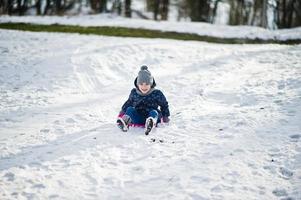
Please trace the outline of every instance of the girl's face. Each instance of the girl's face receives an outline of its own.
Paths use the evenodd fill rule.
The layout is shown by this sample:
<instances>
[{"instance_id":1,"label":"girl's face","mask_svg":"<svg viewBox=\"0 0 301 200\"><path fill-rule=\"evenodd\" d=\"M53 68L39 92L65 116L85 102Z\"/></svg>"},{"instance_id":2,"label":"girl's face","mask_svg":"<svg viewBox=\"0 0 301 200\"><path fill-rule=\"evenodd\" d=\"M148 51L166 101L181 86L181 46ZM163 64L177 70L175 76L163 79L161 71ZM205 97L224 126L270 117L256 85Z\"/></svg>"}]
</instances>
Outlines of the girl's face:
<instances>
[{"instance_id":1,"label":"girl's face","mask_svg":"<svg viewBox=\"0 0 301 200\"><path fill-rule=\"evenodd\" d=\"M140 91L144 94L146 94L151 88L152 87L148 84L144 83L142 84L138 84L138 87Z\"/></svg>"}]
</instances>

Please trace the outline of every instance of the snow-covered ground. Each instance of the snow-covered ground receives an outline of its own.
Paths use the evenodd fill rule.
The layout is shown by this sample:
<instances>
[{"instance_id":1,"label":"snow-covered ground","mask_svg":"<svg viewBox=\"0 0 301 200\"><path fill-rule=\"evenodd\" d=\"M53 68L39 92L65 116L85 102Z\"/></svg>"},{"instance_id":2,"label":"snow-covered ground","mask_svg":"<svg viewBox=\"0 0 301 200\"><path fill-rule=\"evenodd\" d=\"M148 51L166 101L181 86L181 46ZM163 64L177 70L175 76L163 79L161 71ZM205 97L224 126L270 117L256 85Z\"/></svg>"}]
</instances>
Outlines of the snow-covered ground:
<instances>
[{"instance_id":1,"label":"snow-covered ground","mask_svg":"<svg viewBox=\"0 0 301 200\"><path fill-rule=\"evenodd\" d=\"M226 45L172 40L84 36L75 34L39 33L0 30L0 199L151 199L301 199L301 45L290 46L282 45ZM115 125L116 116L121 106L128 96L138 71L142 64L148 65L156 80L158 86L164 93L169 101L171 113L171 123L167 126L159 127L149 136L143 135L143 130L135 128L126 133L121 132Z\"/></svg>"},{"instance_id":2,"label":"snow-covered ground","mask_svg":"<svg viewBox=\"0 0 301 200\"><path fill-rule=\"evenodd\" d=\"M239 26L217 25L207 23L195 22L183 22L167 21L169 22L138 19L129 19L108 14L101 14L97 15L71 16L44 16L40 17L36 16L25 16L21 17L15 16L0 16L0 23L11 22L19 22L41 24L65 24L69 25L92 26L110 26L134 28L141 28L153 30L170 31L185 33L191 33L203 36L211 36L223 38L242 38L255 39L255 38L268 40L269 39L285 40L292 39L301 39L301 27L289 29L271 30L263 29L265 28L246 26Z\"/></svg>"}]
</instances>

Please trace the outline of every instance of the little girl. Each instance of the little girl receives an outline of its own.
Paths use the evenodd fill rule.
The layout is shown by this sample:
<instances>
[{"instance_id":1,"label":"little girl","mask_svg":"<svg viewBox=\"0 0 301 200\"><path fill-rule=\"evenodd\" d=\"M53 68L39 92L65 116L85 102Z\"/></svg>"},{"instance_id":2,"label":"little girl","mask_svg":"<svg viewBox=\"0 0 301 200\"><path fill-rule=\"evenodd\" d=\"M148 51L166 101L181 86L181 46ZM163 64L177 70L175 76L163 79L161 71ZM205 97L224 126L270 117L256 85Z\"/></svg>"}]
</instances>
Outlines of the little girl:
<instances>
[{"instance_id":1,"label":"little girl","mask_svg":"<svg viewBox=\"0 0 301 200\"><path fill-rule=\"evenodd\" d=\"M142 66L139 72L137 77L134 82L135 88L132 89L130 94L128 100L123 104L122 109L118 115L117 124L120 129L125 132L127 131L130 125L140 125L145 126L145 134L147 135L156 125L156 124L161 122L161 119L164 123L168 123L170 114L169 109L168 103L163 93L159 90L155 88L156 84L154 79L149 71L147 66Z\"/></svg>"}]
</instances>

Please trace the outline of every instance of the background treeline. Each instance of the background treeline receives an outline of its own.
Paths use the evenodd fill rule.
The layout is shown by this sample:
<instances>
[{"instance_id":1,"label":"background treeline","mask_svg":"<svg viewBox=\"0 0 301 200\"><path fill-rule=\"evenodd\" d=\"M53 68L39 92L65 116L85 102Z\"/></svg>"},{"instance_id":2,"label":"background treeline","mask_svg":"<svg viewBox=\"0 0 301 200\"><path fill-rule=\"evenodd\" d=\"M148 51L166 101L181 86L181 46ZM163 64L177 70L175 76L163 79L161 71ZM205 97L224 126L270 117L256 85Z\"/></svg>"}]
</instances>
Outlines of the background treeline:
<instances>
[{"instance_id":1,"label":"background treeline","mask_svg":"<svg viewBox=\"0 0 301 200\"><path fill-rule=\"evenodd\" d=\"M289 28L301 26L301 0L136 0L135 3L140 3L145 5L145 10L136 10L132 8L133 0L0 0L0 14L17 15L73 15L80 14L113 13L127 17L132 17L133 14L145 19L164 20L168 20L171 9L177 14L177 20L185 20L206 22L218 24L222 21L222 24L259 26L271 29L282 28Z\"/></svg>"}]
</instances>

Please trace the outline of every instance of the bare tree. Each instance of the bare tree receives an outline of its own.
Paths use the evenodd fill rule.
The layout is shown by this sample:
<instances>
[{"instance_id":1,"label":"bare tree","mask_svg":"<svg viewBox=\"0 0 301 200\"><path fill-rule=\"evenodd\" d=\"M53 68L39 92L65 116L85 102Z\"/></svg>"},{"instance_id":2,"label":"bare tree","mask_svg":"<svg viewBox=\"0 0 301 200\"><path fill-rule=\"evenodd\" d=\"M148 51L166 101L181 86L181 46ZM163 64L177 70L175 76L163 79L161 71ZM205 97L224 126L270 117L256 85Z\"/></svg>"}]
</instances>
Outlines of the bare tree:
<instances>
[{"instance_id":1,"label":"bare tree","mask_svg":"<svg viewBox=\"0 0 301 200\"><path fill-rule=\"evenodd\" d=\"M146 9L148 12L152 12L154 9L154 0L146 0Z\"/></svg>"},{"instance_id":2,"label":"bare tree","mask_svg":"<svg viewBox=\"0 0 301 200\"><path fill-rule=\"evenodd\" d=\"M210 0L187 0L188 6L189 8L191 21L198 21L209 22L210 20Z\"/></svg>"},{"instance_id":3,"label":"bare tree","mask_svg":"<svg viewBox=\"0 0 301 200\"><path fill-rule=\"evenodd\" d=\"M289 28L299 26L301 25L301 2L297 0L277 0L277 23L278 27L283 28Z\"/></svg>"},{"instance_id":4,"label":"bare tree","mask_svg":"<svg viewBox=\"0 0 301 200\"><path fill-rule=\"evenodd\" d=\"M8 13L9 1L10 0L0 0L0 14L7 14Z\"/></svg>"},{"instance_id":5,"label":"bare tree","mask_svg":"<svg viewBox=\"0 0 301 200\"><path fill-rule=\"evenodd\" d=\"M153 17L154 15L154 20L158 20L159 11L160 5L160 0L154 0L153 3L153 10L154 14Z\"/></svg>"},{"instance_id":6,"label":"bare tree","mask_svg":"<svg viewBox=\"0 0 301 200\"><path fill-rule=\"evenodd\" d=\"M125 0L125 16L129 18L131 17L131 0Z\"/></svg>"},{"instance_id":7,"label":"bare tree","mask_svg":"<svg viewBox=\"0 0 301 200\"><path fill-rule=\"evenodd\" d=\"M168 18L169 4L169 0L151 0L153 1L148 0L146 1L147 5L147 10L150 9L153 11L153 19L155 20L159 20L159 15L161 20L167 20Z\"/></svg>"},{"instance_id":8,"label":"bare tree","mask_svg":"<svg viewBox=\"0 0 301 200\"><path fill-rule=\"evenodd\" d=\"M261 19L261 27L267 28L268 26L268 18L267 14L268 8L268 0L262 0L262 4Z\"/></svg>"},{"instance_id":9,"label":"bare tree","mask_svg":"<svg viewBox=\"0 0 301 200\"><path fill-rule=\"evenodd\" d=\"M41 15L42 14L41 7L41 0L37 0L35 5L36 7L36 11L37 15Z\"/></svg>"},{"instance_id":10,"label":"bare tree","mask_svg":"<svg viewBox=\"0 0 301 200\"><path fill-rule=\"evenodd\" d=\"M162 1L161 8L161 20L167 20L168 18L168 14L169 0L162 0L161 3Z\"/></svg>"},{"instance_id":11,"label":"bare tree","mask_svg":"<svg viewBox=\"0 0 301 200\"><path fill-rule=\"evenodd\" d=\"M94 10L94 12L98 13L102 13L107 11L107 0L90 0L92 10Z\"/></svg>"},{"instance_id":12,"label":"bare tree","mask_svg":"<svg viewBox=\"0 0 301 200\"><path fill-rule=\"evenodd\" d=\"M233 25L241 25L245 24L244 17L244 0L230 0L230 24Z\"/></svg>"},{"instance_id":13,"label":"bare tree","mask_svg":"<svg viewBox=\"0 0 301 200\"><path fill-rule=\"evenodd\" d=\"M107 0L100 0L100 6L99 11L100 13L107 12Z\"/></svg>"},{"instance_id":14,"label":"bare tree","mask_svg":"<svg viewBox=\"0 0 301 200\"><path fill-rule=\"evenodd\" d=\"M267 0L254 0L253 9L250 22L247 24L245 25L249 25L258 26L267 27L267 6L268 8L267 2L268 4Z\"/></svg>"},{"instance_id":15,"label":"bare tree","mask_svg":"<svg viewBox=\"0 0 301 200\"><path fill-rule=\"evenodd\" d=\"M259 26L267 28L269 26L268 21L268 9L270 8L269 1L267 0L255 0L251 1L243 0L230 0L230 24L233 25L248 25Z\"/></svg>"},{"instance_id":16,"label":"bare tree","mask_svg":"<svg viewBox=\"0 0 301 200\"><path fill-rule=\"evenodd\" d=\"M293 25L297 27L300 26L301 26L301 2L299 1L297 1L295 5L296 14L295 18L296 16L296 24Z\"/></svg>"}]
</instances>

